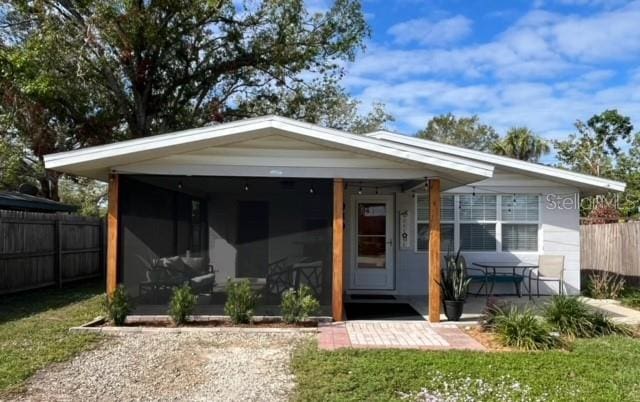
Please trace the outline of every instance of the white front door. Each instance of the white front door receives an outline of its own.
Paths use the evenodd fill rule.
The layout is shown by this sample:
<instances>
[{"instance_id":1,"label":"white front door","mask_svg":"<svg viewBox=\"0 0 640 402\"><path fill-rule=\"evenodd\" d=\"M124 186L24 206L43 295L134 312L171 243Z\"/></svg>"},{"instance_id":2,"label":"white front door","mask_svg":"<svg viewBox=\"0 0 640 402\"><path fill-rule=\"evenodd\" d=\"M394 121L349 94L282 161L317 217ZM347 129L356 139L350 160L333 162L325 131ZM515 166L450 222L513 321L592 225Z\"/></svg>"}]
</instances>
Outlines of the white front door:
<instances>
[{"instance_id":1,"label":"white front door","mask_svg":"<svg viewBox=\"0 0 640 402\"><path fill-rule=\"evenodd\" d=\"M377 290L390 290L394 288L394 265L393 244L394 226L393 197L389 195L377 195L375 196L354 196L352 204L353 217L352 248L352 288L356 289Z\"/></svg>"}]
</instances>

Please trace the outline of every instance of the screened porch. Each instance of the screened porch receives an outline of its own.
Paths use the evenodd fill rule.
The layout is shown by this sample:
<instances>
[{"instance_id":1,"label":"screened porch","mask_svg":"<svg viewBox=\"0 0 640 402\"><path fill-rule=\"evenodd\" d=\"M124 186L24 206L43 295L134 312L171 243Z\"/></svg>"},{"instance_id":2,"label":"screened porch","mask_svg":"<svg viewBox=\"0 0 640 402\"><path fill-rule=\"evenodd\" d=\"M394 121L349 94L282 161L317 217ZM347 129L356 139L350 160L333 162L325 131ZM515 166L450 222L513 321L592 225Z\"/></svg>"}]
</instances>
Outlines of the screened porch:
<instances>
[{"instance_id":1,"label":"screened porch","mask_svg":"<svg viewBox=\"0 0 640 402\"><path fill-rule=\"evenodd\" d=\"M256 315L278 315L282 293L287 289L308 286L321 303L321 315L331 316L332 242L332 180L316 179L238 178L182 176L122 175L120 179L120 260L118 277L134 300L139 313L164 314L173 289L186 282L198 296L197 314L222 314L227 295L227 281L248 280L260 299Z\"/></svg>"}]
</instances>

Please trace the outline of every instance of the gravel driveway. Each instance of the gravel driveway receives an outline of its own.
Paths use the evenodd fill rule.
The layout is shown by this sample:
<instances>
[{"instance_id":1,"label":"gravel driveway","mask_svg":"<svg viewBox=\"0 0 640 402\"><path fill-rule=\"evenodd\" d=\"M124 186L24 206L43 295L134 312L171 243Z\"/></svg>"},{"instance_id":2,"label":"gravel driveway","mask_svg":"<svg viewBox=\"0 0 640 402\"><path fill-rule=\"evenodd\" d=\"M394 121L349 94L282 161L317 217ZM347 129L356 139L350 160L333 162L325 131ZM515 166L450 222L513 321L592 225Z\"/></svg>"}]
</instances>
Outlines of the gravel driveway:
<instances>
[{"instance_id":1,"label":"gravel driveway","mask_svg":"<svg viewBox=\"0 0 640 402\"><path fill-rule=\"evenodd\" d=\"M143 400L272 401L287 400L294 386L294 380L289 367L291 352L295 346L310 335L297 333L182 333L153 335L149 334L120 336L109 338L97 349L83 353L66 363L55 365L36 374L28 383L26 393L19 396L19 400L43 401L130 400Z\"/></svg>"}]
</instances>

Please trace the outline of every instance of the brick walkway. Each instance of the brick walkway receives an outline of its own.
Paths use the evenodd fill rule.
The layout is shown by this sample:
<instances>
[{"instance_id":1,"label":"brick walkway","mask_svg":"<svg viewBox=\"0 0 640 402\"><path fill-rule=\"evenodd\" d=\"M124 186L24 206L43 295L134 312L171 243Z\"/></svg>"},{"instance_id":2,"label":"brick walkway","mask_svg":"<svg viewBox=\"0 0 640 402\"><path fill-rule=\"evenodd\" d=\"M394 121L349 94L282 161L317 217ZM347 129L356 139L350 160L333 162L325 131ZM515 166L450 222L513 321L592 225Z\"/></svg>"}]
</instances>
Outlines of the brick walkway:
<instances>
[{"instance_id":1,"label":"brick walkway","mask_svg":"<svg viewBox=\"0 0 640 402\"><path fill-rule=\"evenodd\" d=\"M449 325L437 324L431 324L425 321L348 321L348 322L321 324L318 341L320 349L332 350L345 347L364 348L408 348L431 349L453 349L486 350L481 344L458 327Z\"/></svg>"}]
</instances>

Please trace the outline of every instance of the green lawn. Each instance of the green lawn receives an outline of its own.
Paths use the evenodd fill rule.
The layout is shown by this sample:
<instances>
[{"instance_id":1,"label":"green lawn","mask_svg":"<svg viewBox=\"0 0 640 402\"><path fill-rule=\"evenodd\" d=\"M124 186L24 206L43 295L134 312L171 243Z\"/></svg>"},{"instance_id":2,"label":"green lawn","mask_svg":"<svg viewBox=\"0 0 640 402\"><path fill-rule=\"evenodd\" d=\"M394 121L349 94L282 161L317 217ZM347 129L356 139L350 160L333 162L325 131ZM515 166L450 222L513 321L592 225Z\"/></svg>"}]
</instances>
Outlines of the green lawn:
<instances>
[{"instance_id":1,"label":"green lawn","mask_svg":"<svg viewBox=\"0 0 640 402\"><path fill-rule=\"evenodd\" d=\"M73 286L58 290L38 290L11 296L0 297L0 395L19 389L25 380L39 369L51 363L66 360L76 353L94 345L99 338L97 336L72 334L68 332L69 327L84 323L100 315L103 283L92 283Z\"/></svg>"},{"instance_id":2,"label":"green lawn","mask_svg":"<svg viewBox=\"0 0 640 402\"><path fill-rule=\"evenodd\" d=\"M572 351L528 352L476 352L454 351L441 352L401 350L343 350L331 352L319 351L315 344L299 349L294 358L294 370L298 384L296 399L304 401L326 400L381 401L401 399L399 392L415 393L425 388L456 400L497 401L502 400L603 401L640 401L640 340L615 337L607 337L597 339L577 341ZM464 399L469 395L474 399Z\"/></svg>"}]
</instances>

